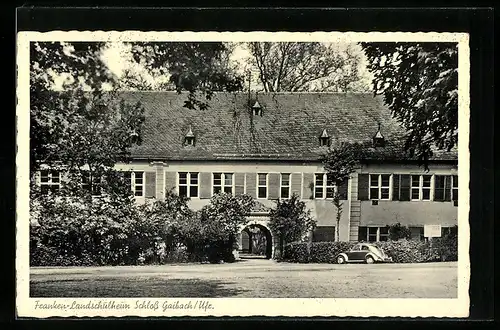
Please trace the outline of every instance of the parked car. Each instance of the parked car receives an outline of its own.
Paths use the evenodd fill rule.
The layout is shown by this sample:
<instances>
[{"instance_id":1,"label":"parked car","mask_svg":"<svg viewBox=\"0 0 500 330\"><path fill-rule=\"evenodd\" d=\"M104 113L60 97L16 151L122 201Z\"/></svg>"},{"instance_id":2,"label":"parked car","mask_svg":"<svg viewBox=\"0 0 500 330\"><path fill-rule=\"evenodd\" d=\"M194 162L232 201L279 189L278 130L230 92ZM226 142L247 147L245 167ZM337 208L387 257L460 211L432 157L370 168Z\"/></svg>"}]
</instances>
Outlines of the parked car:
<instances>
[{"instance_id":1,"label":"parked car","mask_svg":"<svg viewBox=\"0 0 500 330\"><path fill-rule=\"evenodd\" d=\"M372 244L366 243L359 243L354 246L351 250L346 253L342 253L337 256L337 263L342 264L352 262L364 262L370 264L377 262L392 262L392 258L388 256L383 250L376 246Z\"/></svg>"}]
</instances>

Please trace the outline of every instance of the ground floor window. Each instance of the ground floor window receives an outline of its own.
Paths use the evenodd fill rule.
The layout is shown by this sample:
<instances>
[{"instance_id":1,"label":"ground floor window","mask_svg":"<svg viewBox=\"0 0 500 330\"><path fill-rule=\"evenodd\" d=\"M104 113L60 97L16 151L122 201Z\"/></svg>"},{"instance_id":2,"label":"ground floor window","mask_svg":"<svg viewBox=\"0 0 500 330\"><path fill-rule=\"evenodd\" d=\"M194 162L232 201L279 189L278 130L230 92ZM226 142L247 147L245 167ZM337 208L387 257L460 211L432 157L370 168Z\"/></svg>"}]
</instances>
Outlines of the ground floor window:
<instances>
[{"instance_id":1,"label":"ground floor window","mask_svg":"<svg viewBox=\"0 0 500 330\"><path fill-rule=\"evenodd\" d=\"M410 238L413 240L419 240L421 241L425 239L424 234L424 227L409 227L410 231Z\"/></svg>"},{"instance_id":2,"label":"ground floor window","mask_svg":"<svg viewBox=\"0 0 500 330\"><path fill-rule=\"evenodd\" d=\"M386 226L381 227L371 226L360 226L358 230L358 239L359 241L370 242L387 241L389 236L389 228Z\"/></svg>"},{"instance_id":3,"label":"ground floor window","mask_svg":"<svg viewBox=\"0 0 500 330\"><path fill-rule=\"evenodd\" d=\"M315 242L328 241L335 241L335 226L323 226L319 227L316 227L313 233L313 241Z\"/></svg>"}]
</instances>

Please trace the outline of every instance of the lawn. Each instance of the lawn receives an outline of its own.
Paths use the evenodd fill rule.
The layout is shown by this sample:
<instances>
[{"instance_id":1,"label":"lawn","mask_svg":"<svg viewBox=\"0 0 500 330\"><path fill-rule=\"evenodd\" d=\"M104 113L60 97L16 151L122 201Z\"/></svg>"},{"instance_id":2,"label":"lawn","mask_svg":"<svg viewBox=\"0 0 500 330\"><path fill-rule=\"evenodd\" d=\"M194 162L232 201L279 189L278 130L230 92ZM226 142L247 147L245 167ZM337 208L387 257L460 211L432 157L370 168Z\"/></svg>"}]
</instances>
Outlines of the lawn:
<instances>
[{"instance_id":1,"label":"lawn","mask_svg":"<svg viewBox=\"0 0 500 330\"><path fill-rule=\"evenodd\" d=\"M30 296L35 297L210 297L219 298L223 297L310 298L323 297L346 298L453 298L457 296L457 263L393 264L382 264L366 265L300 264L278 263L267 260L249 260L232 264L211 265L207 264L107 267L32 268L30 279Z\"/></svg>"}]
</instances>

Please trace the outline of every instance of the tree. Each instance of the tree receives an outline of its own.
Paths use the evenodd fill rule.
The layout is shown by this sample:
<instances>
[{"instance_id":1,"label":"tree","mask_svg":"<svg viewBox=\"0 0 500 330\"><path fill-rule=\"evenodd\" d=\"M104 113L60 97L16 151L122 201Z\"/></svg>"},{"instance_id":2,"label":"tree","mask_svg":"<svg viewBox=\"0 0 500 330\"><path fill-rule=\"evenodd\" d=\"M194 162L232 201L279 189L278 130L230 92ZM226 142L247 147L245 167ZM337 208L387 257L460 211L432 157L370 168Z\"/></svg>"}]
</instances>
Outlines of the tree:
<instances>
[{"instance_id":1,"label":"tree","mask_svg":"<svg viewBox=\"0 0 500 330\"><path fill-rule=\"evenodd\" d=\"M281 256L283 256L284 246L285 244L302 239L305 233L308 233L316 227L316 222L312 217L309 209L307 209L305 202L300 200L299 196L297 194L293 194L290 199L277 200L275 207L269 212L269 227L274 234L278 236Z\"/></svg>"},{"instance_id":2,"label":"tree","mask_svg":"<svg viewBox=\"0 0 500 330\"><path fill-rule=\"evenodd\" d=\"M372 72L374 76L373 85L374 93L383 95L385 102L391 110L394 117L398 119L408 131L405 144L405 149L411 157L417 157L425 167L433 154L433 149L451 151L458 143L458 51L456 43L446 43L434 42L432 43L360 43L368 59L368 70Z\"/></svg>"},{"instance_id":3,"label":"tree","mask_svg":"<svg viewBox=\"0 0 500 330\"><path fill-rule=\"evenodd\" d=\"M329 178L337 187L348 181L355 169L359 166L363 153L363 146L355 143L344 143L335 148L329 148L327 152L321 158L324 168ZM336 209L336 216L335 239L337 242L340 236L339 233L340 222L343 210L343 203L337 189L333 196L332 202Z\"/></svg>"},{"instance_id":4,"label":"tree","mask_svg":"<svg viewBox=\"0 0 500 330\"><path fill-rule=\"evenodd\" d=\"M234 257L232 253L236 240L236 236L240 230L248 221L247 217L255 203L254 199L250 196L246 195L239 195L235 196L225 193L221 193L213 196L209 204L203 207L199 213L201 229L205 239L205 243L211 250L210 257L211 261L216 262L220 259L227 261L233 261Z\"/></svg>"},{"instance_id":5,"label":"tree","mask_svg":"<svg viewBox=\"0 0 500 330\"><path fill-rule=\"evenodd\" d=\"M407 239L411 238L411 230L406 226L402 226L399 222L389 226L388 230L389 236L390 239L396 241L400 239Z\"/></svg>"},{"instance_id":6,"label":"tree","mask_svg":"<svg viewBox=\"0 0 500 330\"><path fill-rule=\"evenodd\" d=\"M219 42L135 42L130 44L132 55L134 60L144 66L146 70L157 76L169 76L169 84L163 85L164 89L173 89L179 92L185 90L189 92L188 98L185 102L185 107L192 108L206 109L208 103L199 98L201 93L209 101L215 91L226 91L230 92L242 90L244 80L230 64L229 57L231 50L228 44Z\"/></svg>"},{"instance_id":7,"label":"tree","mask_svg":"<svg viewBox=\"0 0 500 330\"><path fill-rule=\"evenodd\" d=\"M258 69L259 77L265 92L279 92L284 91L289 92L322 91L347 92L360 87L361 76L358 68L361 57L361 52L357 52L354 46L349 46L343 51L339 51L331 45L315 42L250 42L248 46L251 56L250 63Z\"/></svg>"}]
</instances>

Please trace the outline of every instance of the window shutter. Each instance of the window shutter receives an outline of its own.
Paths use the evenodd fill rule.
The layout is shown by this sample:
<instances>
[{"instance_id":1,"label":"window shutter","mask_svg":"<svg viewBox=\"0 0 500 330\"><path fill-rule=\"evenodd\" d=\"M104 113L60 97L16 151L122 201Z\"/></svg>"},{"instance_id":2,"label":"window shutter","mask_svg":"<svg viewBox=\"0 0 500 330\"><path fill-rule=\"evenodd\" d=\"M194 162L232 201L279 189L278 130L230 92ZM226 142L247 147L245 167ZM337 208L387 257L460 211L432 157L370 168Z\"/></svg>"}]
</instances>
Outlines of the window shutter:
<instances>
[{"instance_id":1,"label":"window shutter","mask_svg":"<svg viewBox=\"0 0 500 330\"><path fill-rule=\"evenodd\" d=\"M314 174L312 173L304 173L303 176L303 194L302 198L305 199L313 199L313 194L314 184L313 179L314 181Z\"/></svg>"},{"instance_id":2,"label":"window shutter","mask_svg":"<svg viewBox=\"0 0 500 330\"><path fill-rule=\"evenodd\" d=\"M392 200L396 201L400 200L400 175L398 174L393 174L393 179L392 196Z\"/></svg>"},{"instance_id":3,"label":"window shutter","mask_svg":"<svg viewBox=\"0 0 500 330\"><path fill-rule=\"evenodd\" d=\"M302 174L300 173L292 173L291 176L291 194L289 195L297 194L300 198L301 194L301 188Z\"/></svg>"},{"instance_id":4,"label":"window shutter","mask_svg":"<svg viewBox=\"0 0 500 330\"><path fill-rule=\"evenodd\" d=\"M444 201L445 199L445 186L446 176L440 175L435 175L434 182L434 201Z\"/></svg>"},{"instance_id":5,"label":"window shutter","mask_svg":"<svg viewBox=\"0 0 500 330\"><path fill-rule=\"evenodd\" d=\"M240 195L244 194L244 186L245 174L243 173L236 173L234 174L235 186L235 195Z\"/></svg>"},{"instance_id":6,"label":"window shutter","mask_svg":"<svg viewBox=\"0 0 500 330\"><path fill-rule=\"evenodd\" d=\"M279 199L280 195L280 174L278 173L269 173L268 176L268 199Z\"/></svg>"},{"instance_id":7,"label":"window shutter","mask_svg":"<svg viewBox=\"0 0 500 330\"><path fill-rule=\"evenodd\" d=\"M410 201L411 189L411 176L409 175L401 175L400 178L400 201Z\"/></svg>"},{"instance_id":8,"label":"window shutter","mask_svg":"<svg viewBox=\"0 0 500 330\"><path fill-rule=\"evenodd\" d=\"M369 194L369 174L359 174L358 177L358 200L368 200Z\"/></svg>"},{"instance_id":9,"label":"window shutter","mask_svg":"<svg viewBox=\"0 0 500 330\"><path fill-rule=\"evenodd\" d=\"M444 177L445 181L444 201L451 201L451 176L446 176Z\"/></svg>"},{"instance_id":10,"label":"window shutter","mask_svg":"<svg viewBox=\"0 0 500 330\"><path fill-rule=\"evenodd\" d=\"M212 192L212 185L211 183L212 177L211 173L205 172L201 172L199 175L199 185L198 190L199 188L199 194L200 198L211 198Z\"/></svg>"},{"instance_id":11,"label":"window shutter","mask_svg":"<svg viewBox=\"0 0 500 330\"><path fill-rule=\"evenodd\" d=\"M165 172L165 190L168 191L173 190L176 188L177 182L176 183L177 177L177 173L175 172Z\"/></svg>"},{"instance_id":12,"label":"window shutter","mask_svg":"<svg viewBox=\"0 0 500 330\"><path fill-rule=\"evenodd\" d=\"M156 196L156 172L146 172L145 175L145 197L148 198L155 198Z\"/></svg>"},{"instance_id":13,"label":"window shutter","mask_svg":"<svg viewBox=\"0 0 500 330\"><path fill-rule=\"evenodd\" d=\"M256 173L246 173L246 194L254 198L256 198L256 184L257 186L256 177Z\"/></svg>"},{"instance_id":14,"label":"window shutter","mask_svg":"<svg viewBox=\"0 0 500 330\"><path fill-rule=\"evenodd\" d=\"M348 179L346 179L337 187L338 193L340 197L341 200L347 200L348 198Z\"/></svg>"}]
</instances>

